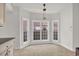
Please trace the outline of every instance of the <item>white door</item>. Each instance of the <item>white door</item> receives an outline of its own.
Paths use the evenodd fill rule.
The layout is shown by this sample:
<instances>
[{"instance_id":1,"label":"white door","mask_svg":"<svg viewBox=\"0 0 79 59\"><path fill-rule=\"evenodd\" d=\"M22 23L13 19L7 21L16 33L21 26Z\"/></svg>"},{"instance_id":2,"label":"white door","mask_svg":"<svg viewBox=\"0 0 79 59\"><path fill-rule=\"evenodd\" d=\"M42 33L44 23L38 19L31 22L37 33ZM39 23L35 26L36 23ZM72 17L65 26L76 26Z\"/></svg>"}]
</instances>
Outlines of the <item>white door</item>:
<instances>
[{"instance_id":1,"label":"white door","mask_svg":"<svg viewBox=\"0 0 79 59\"><path fill-rule=\"evenodd\" d=\"M33 20L32 23L32 43L37 44L44 43L48 43L50 41L49 38L49 21L45 20L40 20L42 21L37 20Z\"/></svg>"},{"instance_id":2,"label":"white door","mask_svg":"<svg viewBox=\"0 0 79 59\"><path fill-rule=\"evenodd\" d=\"M25 18L27 17L22 17L20 23L20 47L23 48L29 45L30 45L29 32L29 19Z\"/></svg>"},{"instance_id":3,"label":"white door","mask_svg":"<svg viewBox=\"0 0 79 59\"><path fill-rule=\"evenodd\" d=\"M59 20L53 20L52 23L52 42L55 43L59 43Z\"/></svg>"}]
</instances>

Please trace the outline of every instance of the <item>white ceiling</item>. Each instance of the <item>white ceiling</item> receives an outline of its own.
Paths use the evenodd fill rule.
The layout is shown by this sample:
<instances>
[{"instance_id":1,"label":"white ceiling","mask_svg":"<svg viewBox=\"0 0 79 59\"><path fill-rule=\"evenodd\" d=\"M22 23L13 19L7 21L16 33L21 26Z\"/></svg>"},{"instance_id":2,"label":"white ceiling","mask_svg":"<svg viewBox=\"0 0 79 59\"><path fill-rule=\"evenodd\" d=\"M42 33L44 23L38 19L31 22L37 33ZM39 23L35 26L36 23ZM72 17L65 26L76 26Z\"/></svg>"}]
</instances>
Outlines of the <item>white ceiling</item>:
<instances>
[{"instance_id":1,"label":"white ceiling","mask_svg":"<svg viewBox=\"0 0 79 59\"><path fill-rule=\"evenodd\" d=\"M18 6L22 8L31 12L37 13L41 13L43 8L43 4L41 3L16 3L18 4L13 4L14 6ZM55 13L59 12L64 8L72 5L70 4L72 3L47 3L46 5L46 9L47 9L46 13Z\"/></svg>"}]
</instances>

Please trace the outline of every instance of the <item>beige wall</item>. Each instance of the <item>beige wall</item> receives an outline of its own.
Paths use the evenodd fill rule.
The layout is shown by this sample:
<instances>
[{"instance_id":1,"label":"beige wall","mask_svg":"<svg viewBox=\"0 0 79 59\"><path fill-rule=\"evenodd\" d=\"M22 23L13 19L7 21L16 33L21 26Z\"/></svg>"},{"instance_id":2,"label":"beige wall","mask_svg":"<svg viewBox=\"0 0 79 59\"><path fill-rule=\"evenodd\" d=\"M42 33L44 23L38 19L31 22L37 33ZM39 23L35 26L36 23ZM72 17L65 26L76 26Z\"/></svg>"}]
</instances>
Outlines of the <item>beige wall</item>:
<instances>
[{"instance_id":1,"label":"beige wall","mask_svg":"<svg viewBox=\"0 0 79 59\"><path fill-rule=\"evenodd\" d=\"M0 3L0 25L1 27L4 22L4 19L5 15L4 17L5 8L4 4Z\"/></svg>"},{"instance_id":2,"label":"beige wall","mask_svg":"<svg viewBox=\"0 0 79 59\"><path fill-rule=\"evenodd\" d=\"M60 21L60 37L61 43L60 44L68 49L73 50L73 9L72 4L68 4L68 6L67 6L61 11L61 15L59 16L61 16Z\"/></svg>"},{"instance_id":3,"label":"beige wall","mask_svg":"<svg viewBox=\"0 0 79 59\"><path fill-rule=\"evenodd\" d=\"M73 40L74 45L74 49L76 49L76 47L79 47L79 3L74 3L73 6L73 27L74 25L73 32L73 36L74 42Z\"/></svg>"}]
</instances>

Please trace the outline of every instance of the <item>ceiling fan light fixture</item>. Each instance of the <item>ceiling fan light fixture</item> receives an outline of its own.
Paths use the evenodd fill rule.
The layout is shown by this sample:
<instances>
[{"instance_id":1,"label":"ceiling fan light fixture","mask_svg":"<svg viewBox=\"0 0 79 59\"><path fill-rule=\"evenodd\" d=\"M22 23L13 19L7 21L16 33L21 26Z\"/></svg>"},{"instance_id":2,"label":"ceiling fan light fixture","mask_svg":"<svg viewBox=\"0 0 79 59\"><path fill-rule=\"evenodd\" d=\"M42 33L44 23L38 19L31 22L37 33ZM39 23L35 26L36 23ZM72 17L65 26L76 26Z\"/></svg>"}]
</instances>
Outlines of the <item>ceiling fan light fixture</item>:
<instances>
[{"instance_id":1,"label":"ceiling fan light fixture","mask_svg":"<svg viewBox=\"0 0 79 59\"><path fill-rule=\"evenodd\" d=\"M44 7L43 10L43 20L46 20L46 16L45 16L47 8L46 10L46 4L44 2L43 7Z\"/></svg>"}]
</instances>

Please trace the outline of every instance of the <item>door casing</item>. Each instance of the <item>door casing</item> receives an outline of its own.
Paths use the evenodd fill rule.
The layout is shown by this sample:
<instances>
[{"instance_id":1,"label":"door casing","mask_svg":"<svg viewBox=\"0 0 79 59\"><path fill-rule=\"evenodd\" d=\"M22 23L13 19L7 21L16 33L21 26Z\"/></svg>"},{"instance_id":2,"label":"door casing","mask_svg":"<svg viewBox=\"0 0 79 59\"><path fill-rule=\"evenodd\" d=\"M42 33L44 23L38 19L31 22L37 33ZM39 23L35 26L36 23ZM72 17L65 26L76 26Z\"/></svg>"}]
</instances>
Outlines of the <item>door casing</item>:
<instances>
[{"instance_id":1,"label":"door casing","mask_svg":"<svg viewBox=\"0 0 79 59\"><path fill-rule=\"evenodd\" d=\"M31 44L39 44L50 43L50 41L49 34L50 36L49 31L49 21L47 20L32 20L32 37ZM43 22L47 22L48 26L47 30L48 28L48 39L46 40L41 40L43 39L37 40L33 40L33 29L34 25L33 27L33 22L40 22L40 24ZM41 36L41 32L40 35ZM42 37L40 37L40 38L41 38Z\"/></svg>"}]
</instances>

